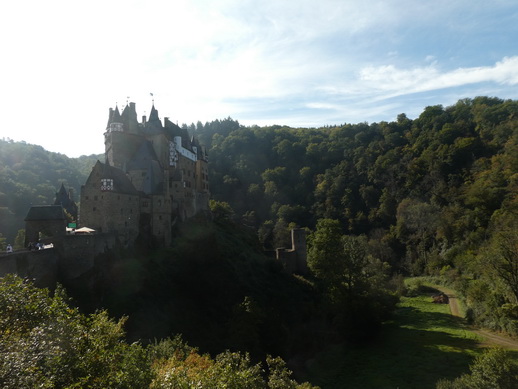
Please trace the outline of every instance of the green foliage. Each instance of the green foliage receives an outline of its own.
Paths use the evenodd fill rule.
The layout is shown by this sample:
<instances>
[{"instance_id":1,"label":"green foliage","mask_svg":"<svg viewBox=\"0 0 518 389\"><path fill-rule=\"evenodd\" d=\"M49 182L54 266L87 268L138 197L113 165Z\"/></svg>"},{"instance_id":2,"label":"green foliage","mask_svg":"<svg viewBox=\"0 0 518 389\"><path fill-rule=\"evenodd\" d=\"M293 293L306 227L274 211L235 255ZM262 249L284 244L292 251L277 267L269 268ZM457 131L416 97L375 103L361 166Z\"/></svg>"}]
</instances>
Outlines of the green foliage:
<instances>
[{"instance_id":1,"label":"green foliage","mask_svg":"<svg viewBox=\"0 0 518 389\"><path fill-rule=\"evenodd\" d=\"M267 357L267 363L268 371L266 375L260 363L253 364L248 354L227 351L219 354L214 359L207 355L200 355L196 349L192 348L188 350L182 349L176 350L166 358L156 359L154 365L156 376L150 387L154 389L201 388L220 388L239 389L243 388L260 389L304 389L317 388L307 383L300 385L290 378L291 373L286 367L285 363L279 358Z\"/></svg>"},{"instance_id":2,"label":"green foliage","mask_svg":"<svg viewBox=\"0 0 518 389\"><path fill-rule=\"evenodd\" d=\"M448 305L432 303L430 295L438 291L430 288L418 287L424 281L420 280L411 280L417 290L413 296L402 297L390 320L383 324L382 336L372 337L360 344L354 345L347 343L329 345L312 359L307 378L311 382L324 388L358 388L367 389L390 388L417 388L428 389L435 388L437 381L442 378L453 379L467 372L469 364L480 351L480 340L477 335L469 330L462 321L450 314Z\"/></svg>"},{"instance_id":3,"label":"green foliage","mask_svg":"<svg viewBox=\"0 0 518 389\"><path fill-rule=\"evenodd\" d=\"M227 221L231 220L234 214L234 212L228 203L219 201L211 200L210 201L209 206L215 220L220 221Z\"/></svg>"},{"instance_id":4,"label":"green foliage","mask_svg":"<svg viewBox=\"0 0 518 389\"><path fill-rule=\"evenodd\" d=\"M113 321L105 310L86 316L68 305L68 299L61 288L57 289L52 297L47 290L38 289L15 276L8 276L0 280L0 382L3 388L190 388L274 388L312 388L310 384L299 385L290 377L291 373L281 359L268 357L268 371L266 375L260 363L253 364L248 354L226 351L213 357L199 354L197 349L189 346L179 337L163 340L145 348L136 343L129 344L124 341L123 327L125 320Z\"/></svg>"},{"instance_id":5,"label":"green foliage","mask_svg":"<svg viewBox=\"0 0 518 389\"><path fill-rule=\"evenodd\" d=\"M444 380L440 380L437 384L436 389L513 389L518 387L518 367L511 357L508 351L498 348L493 348L488 350L483 354L478 356L470 367L471 374L466 374L452 381Z\"/></svg>"},{"instance_id":6,"label":"green foliage","mask_svg":"<svg viewBox=\"0 0 518 389\"><path fill-rule=\"evenodd\" d=\"M343 251L340 245L340 240L342 236L340 223L336 220L328 219L322 219L317 222L316 230L309 238L308 265L311 271L319 278L330 285L335 284L341 279L342 275L340 270L344 261Z\"/></svg>"},{"instance_id":7,"label":"green foliage","mask_svg":"<svg viewBox=\"0 0 518 389\"><path fill-rule=\"evenodd\" d=\"M317 222L317 230L309 237L308 266L319 280L328 299L328 315L333 318L333 326L337 328L344 337L356 340L363 339L368 333L370 337L379 327L382 321L386 319L396 304L397 298L390 290L388 275L390 269L389 265L370 255L368 240L362 236L358 237L342 235L339 222L331 219L322 219Z\"/></svg>"},{"instance_id":8,"label":"green foliage","mask_svg":"<svg viewBox=\"0 0 518 389\"><path fill-rule=\"evenodd\" d=\"M449 108L438 105L426 107L416 120L411 120L402 113L394 122L348 124L314 129L280 127L234 126L226 132L220 128L209 145L211 190L215 199L227 201L234 210L238 219L253 212L254 218L247 217L247 224L258 229L262 244L269 249L284 246L283 231L291 223L317 230L319 219L335 219L346 234L355 236L364 235L369 237L370 251L384 263L390 264L392 272L408 275L444 275L453 283L469 284L473 280L478 280L490 290L468 309L471 319L480 324L508 330L518 326L501 312L502 304L516 303L512 266L499 243L503 239L494 227L500 217L516 218L518 207L518 105L516 101L485 97L460 100ZM339 255L317 244L309 254L310 268L322 279L331 279L333 274L323 263L332 270ZM318 256L328 259L319 263Z\"/></svg>"},{"instance_id":9,"label":"green foliage","mask_svg":"<svg viewBox=\"0 0 518 389\"><path fill-rule=\"evenodd\" d=\"M58 289L52 297L47 290L40 290L16 277L8 276L0 281L0 351L3 357L0 363L0 383L2 387L10 388L21 387L40 387L49 388L60 387L121 388L146 387L151 381L152 376L144 349L138 344L127 345L123 340L123 320L116 322L110 319L104 311L86 317L76 309L70 307L62 289Z\"/></svg>"},{"instance_id":10,"label":"green foliage","mask_svg":"<svg viewBox=\"0 0 518 389\"><path fill-rule=\"evenodd\" d=\"M53 204L56 193L62 183L73 190L77 197L80 192L80 188L90 173L92 167L100 156L83 156L79 158L69 158L63 154L48 152L41 147L23 142L14 142L10 140L0 139L0 230L12 244L18 231L24 227L23 221L31 204L36 205Z\"/></svg>"}]
</instances>

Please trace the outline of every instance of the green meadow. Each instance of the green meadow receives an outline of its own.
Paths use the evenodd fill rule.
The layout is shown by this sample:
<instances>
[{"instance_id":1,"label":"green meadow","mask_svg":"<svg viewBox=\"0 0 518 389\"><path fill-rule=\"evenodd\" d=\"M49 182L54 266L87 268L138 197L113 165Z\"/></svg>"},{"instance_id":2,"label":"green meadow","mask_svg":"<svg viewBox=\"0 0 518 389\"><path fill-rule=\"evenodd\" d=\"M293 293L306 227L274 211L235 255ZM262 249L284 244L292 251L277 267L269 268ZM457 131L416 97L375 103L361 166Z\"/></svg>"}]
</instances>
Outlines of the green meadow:
<instances>
[{"instance_id":1,"label":"green meadow","mask_svg":"<svg viewBox=\"0 0 518 389\"><path fill-rule=\"evenodd\" d=\"M309 364L308 380L323 389L370 388L400 388L434 388L437 381L442 378L452 379L469 372L469 366L475 356L481 352L480 343L481 339L466 326L463 319L451 316L448 304L433 304L431 296L438 291L423 286L411 297L402 297L391 321L384 324L383 331L367 345L355 346L342 344L331 347L318 354Z\"/></svg>"}]
</instances>

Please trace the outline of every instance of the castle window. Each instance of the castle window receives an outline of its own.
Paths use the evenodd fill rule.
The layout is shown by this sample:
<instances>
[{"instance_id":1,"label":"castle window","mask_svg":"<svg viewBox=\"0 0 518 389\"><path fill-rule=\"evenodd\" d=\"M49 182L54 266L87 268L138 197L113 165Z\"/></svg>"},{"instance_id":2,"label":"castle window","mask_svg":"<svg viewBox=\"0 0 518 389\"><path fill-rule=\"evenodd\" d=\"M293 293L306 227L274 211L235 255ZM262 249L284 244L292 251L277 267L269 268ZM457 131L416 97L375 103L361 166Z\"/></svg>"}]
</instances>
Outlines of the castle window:
<instances>
[{"instance_id":1,"label":"castle window","mask_svg":"<svg viewBox=\"0 0 518 389\"><path fill-rule=\"evenodd\" d=\"M85 200L89 200L89 196L85 196Z\"/></svg>"},{"instance_id":2,"label":"castle window","mask_svg":"<svg viewBox=\"0 0 518 389\"><path fill-rule=\"evenodd\" d=\"M94 196L94 200L97 201L98 200L98 196L96 196L98 195Z\"/></svg>"},{"instance_id":3,"label":"castle window","mask_svg":"<svg viewBox=\"0 0 518 389\"><path fill-rule=\"evenodd\" d=\"M110 191L114 189L113 184L113 179L101 179L101 191Z\"/></svg>"},{"instance_id":4,"label":"castle window","mask_svg":"<svg viewBox=\"0 0 518 389\"><path fill-rule=\"evenodd\" d=\"M93 207L93 211L95 212L96 211L96 207Z\"/></svg>"},{"instance_id":5,"label":"castle window","mask_svg":"<svg viewBox=\"0 0 518 389\"><path fill-rule=\"evenodd\" d=\"M120 212L121 216L123 214L123 210L121 207Z\"/></svg>"},{"instance_id":6,"label":"castle window","mask_svg":"<svg viewBox=\"0 0 518 389\"><path fill-rule=\"evenodd\" d=\"M117 196L117 200L120 200L120 196L121 195Z\"/></svg>"}]
</instances>

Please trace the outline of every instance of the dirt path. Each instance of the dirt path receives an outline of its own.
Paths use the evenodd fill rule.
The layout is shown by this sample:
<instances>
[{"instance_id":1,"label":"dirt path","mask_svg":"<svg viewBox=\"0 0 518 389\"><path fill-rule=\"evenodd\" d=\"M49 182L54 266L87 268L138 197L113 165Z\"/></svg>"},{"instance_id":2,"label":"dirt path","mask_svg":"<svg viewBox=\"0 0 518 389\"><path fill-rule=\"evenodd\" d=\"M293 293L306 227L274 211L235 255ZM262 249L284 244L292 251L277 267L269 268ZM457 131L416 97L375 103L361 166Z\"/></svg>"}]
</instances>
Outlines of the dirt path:
<instances>
[{"instance_id":1,"label":"dirt path","mask_svg":"<svg viewBox=\"0 0 518 389\"><path fill-rule=\"evenodd\" d=\"M482 347L497 346L504 348L515 350L518 350L518 340L513 339L487 330L478 329L474 327L471 327L471 331L480 336L484 340L480 343ZM440 286L434 286L434 288L444 293L448 296L449 302L450 311L453 316L462 317L461 310L460 312L458 300L453 291L447 288Z\"/></svg>"}]
</instances>

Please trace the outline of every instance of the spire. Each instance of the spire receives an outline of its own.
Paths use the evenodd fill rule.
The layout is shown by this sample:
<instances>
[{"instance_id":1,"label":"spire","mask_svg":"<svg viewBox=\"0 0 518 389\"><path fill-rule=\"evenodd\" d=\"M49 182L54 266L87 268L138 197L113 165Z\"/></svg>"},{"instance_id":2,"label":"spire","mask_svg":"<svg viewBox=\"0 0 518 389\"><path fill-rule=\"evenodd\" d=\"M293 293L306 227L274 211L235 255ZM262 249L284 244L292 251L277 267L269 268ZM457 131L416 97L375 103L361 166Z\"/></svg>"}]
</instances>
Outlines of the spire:
<instances>
[{"instance_id":1,"label":"spire","mask_svg":"<svg viewBox=\"0 0 518 389\"><path fill-rule=\"evenodd\" d=\"M135 104L134 102L130 102L124 109L120 115L121 121L124 125L124 131L135 134L138 134L138 123Z\"/></svg>"},{"instance_id":2,"label":"spire","mask_svg":"<svg viewBox=\"0 0 518 389\"><path fill-rule=\"evenodd\" d=\"M121 116L118 107L117 103L114 111L113 118L113 122L116 122L120 123L121 121Z\"/></svg>"},{"instance_id":3,"label":"spire","mask_svg":"<svg viewBox=\"0 0 518 389\"><path fill-rule=\"evenodd\" d=\"M109 111L109 117L107 127L110 127L110 124L115 123L120 123L122 122L120 113L118 107L117 103L115 109L110 108Z\"/></svg>"},{"instance_id":4,"label":"spire","mask_svg":"<svg viewBox=\"0 0 518 389\"><path fill-rule=\"evenodd\" d=\"M160 120L158 114L158 112L154 106L154 104L153 104L151 109L149 117L148 122L157 121L159 121Z\"/></svg>"}]
</instances>

